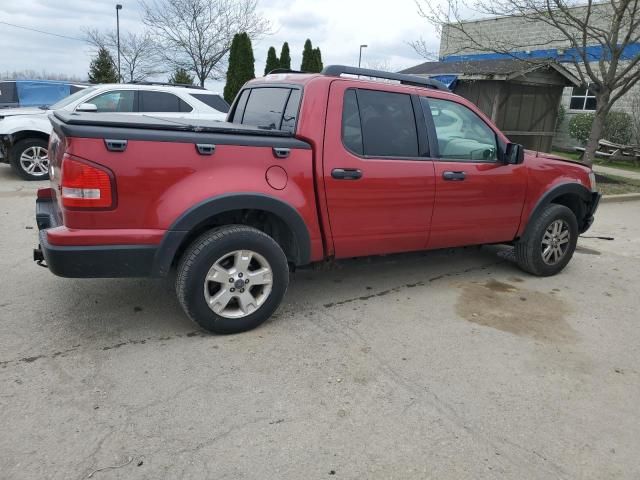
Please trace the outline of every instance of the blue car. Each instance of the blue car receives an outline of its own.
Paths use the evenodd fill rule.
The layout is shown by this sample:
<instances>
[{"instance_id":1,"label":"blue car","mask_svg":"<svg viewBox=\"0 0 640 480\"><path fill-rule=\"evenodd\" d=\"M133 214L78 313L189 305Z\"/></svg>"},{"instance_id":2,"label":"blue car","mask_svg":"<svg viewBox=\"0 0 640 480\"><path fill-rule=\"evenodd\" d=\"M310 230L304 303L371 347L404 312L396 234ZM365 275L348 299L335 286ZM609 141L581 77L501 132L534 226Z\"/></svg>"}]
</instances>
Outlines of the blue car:
<instances>
[{"instance_id":1,"label":"blue car","mask_svg":"<svg viewBox=\"0 0 640 480\"><path fill-rule=\"evenodd\" d=\"M64 81L40 80L6 80L0 82L0 109L5 108L34 107L47 106L55 103L65 97L87 87L81 83L75 83Z\"/></svg>"}]
</instances>

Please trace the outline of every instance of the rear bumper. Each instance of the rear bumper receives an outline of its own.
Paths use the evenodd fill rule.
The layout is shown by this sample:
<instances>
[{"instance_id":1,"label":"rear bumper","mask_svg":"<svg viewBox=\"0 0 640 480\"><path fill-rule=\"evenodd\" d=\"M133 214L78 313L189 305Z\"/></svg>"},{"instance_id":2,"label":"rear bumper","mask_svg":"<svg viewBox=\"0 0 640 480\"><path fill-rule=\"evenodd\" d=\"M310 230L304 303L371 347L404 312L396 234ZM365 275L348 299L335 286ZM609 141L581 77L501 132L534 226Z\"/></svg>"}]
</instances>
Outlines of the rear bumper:
<instances>
[{"instance_id":1,"label":"rear bumper","mask_svg":"<svg viewBox=\"0 0 640 480\"><path fill-rule=\"evenodd\" d=\"M580 228L580 233L586 232L592 225L594 220L594 216L599 204L602 195L598 192L593 192L591 200L587 206L587 211L584 218L583 222Z\"/></svg>"},{"instance_id":2,"label":"rear bumper","mask_svg":"<svg viewBox=\"0 0 640 480\"><path fill-rule=\"evenodd\" d=\"M47 229L60 225L61 221L51 199L38 199L36 205L36 219L39 230L39 246L34 251L34 261L44 259L49 270L56 275L63 277L78 278L107 278L130 277L146 277L152 275L156 254L158 249L157 245L96 245L66 246L50 245L47 236Z\"/></svg>"}]
</instances>

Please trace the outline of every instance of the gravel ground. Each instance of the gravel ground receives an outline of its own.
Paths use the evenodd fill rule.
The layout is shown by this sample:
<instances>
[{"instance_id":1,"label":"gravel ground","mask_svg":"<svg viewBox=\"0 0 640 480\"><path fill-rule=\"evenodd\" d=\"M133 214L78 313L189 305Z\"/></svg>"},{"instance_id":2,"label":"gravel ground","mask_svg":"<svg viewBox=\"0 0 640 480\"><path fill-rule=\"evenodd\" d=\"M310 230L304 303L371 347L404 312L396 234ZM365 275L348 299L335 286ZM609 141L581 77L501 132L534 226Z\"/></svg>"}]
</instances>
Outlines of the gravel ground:
<instances>
[{"instance_id":1,"label":"gravel ground","mask_svg":"<svg viewBox=\"0 0 640 480\"><path fill-rule=\"evenodd\" d=\"M157 479L161 478L270 479L374 478L493 479L636 479L640 477L640 369L639 364L640 202L602 205L589 236L614 236L614 241L583 237L573 261L560 276L536 279L521 272L511 263L509 247L484 247L355 260L295 273L284 304L274 318L257 330L234 336L211 336L200 331L181 312L170 280L78 280L57 278L31 261L31 249L35 245L34 184L18 181L5 166L0 166L0 439L0 479Z\"/></svg>"}]
</instances>

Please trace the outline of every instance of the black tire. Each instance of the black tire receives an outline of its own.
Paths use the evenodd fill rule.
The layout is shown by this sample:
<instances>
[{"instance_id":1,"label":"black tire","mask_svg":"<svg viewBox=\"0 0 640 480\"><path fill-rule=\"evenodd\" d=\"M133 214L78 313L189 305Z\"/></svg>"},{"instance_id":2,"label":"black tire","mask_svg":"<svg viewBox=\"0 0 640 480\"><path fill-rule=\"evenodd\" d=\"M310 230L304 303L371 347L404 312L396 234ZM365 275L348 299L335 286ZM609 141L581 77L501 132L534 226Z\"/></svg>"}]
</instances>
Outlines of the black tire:
<instances>
[{"instance_id":1,"label":"black tire","mask_svg":"<svg viewBox=\"0 0 640 480\"><path fill-rule=\"evenodd\" d=\"M217 228L207 232L195 240L182 256L177 270L176 291L178 299L187 315L204 329L214 333L222 334L237 333L253 329L268 319L278 307L284 297L289 281L289 271L286 256L278 244L269 236L255 228L239 225L231 225ZM261 305L254 311L241 318L227 318L216 313L210 308L205 297L205 279L212 265L227 254L238 250L249 250L263 257L269 264L272 274L271 291Z\"/></svg>"},{"instance_id":2,"label":"black tire","mask_svg":"<svg viewBox=\"0 0 640 480\"><path fill-rule=\"evenodd\" d=\"M22 154L30 148L42 148L46 151L48 147L48 143L46 140L37 138L28 138L16 142L10 149L10 162L13 168L23 179L31 181L48 180L49 176L48 169L43 174L33 174L25 170L20 161ZM42 170L39 166L36 171L41 172Z\"/></svg>"},{"instance_id":3,"label":"black tire","mask_svg":"<svg viewBox=\"0 0 640 480\"><path fill-rule=\"evenodd\" d=\"M537 276L549 276L557 274L564 269L571 259L576 248L578 236L578 226L576 218L572 210L562 205L550 204L534 219L529 227L526 235L515 243L515 255L518 266L523 270ZM558 220L563 221L569 234L569 240L563 255L553 264L546 263L543 257L543 238L547 229Z\"/></svg>"}]
</instances>

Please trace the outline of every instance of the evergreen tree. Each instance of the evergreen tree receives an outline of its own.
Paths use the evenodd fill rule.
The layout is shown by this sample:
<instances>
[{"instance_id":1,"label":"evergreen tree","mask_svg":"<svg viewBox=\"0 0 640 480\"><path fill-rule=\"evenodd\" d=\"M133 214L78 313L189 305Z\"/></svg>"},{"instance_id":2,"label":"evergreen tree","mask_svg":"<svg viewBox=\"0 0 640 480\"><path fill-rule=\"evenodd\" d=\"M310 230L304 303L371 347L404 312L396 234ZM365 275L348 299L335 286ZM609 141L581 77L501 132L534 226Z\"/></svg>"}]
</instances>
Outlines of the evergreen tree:
<instances>
[{"instance_id":1,"label":"evergreen tree","mask_svg":"<svg viewBox=\"0 0 640 480\"><path fill-rule=\"evenodd\" d=\"M303 52L301 65L300 70L303 72L311 72L313 67L313 50L310 38L305 41Z\"/></svg>"},{"instance_id":2,"label":"evergreen tree","mask_svg":"<svg viewBox=\"0 0 640 480\"><path fill-rule=\"evenodd\" d=\"M103 83L118 83L118 77L116 69L115 70L113 59L105 47L99 49L98 53L95 58L91 61L88 76L89 82L94 84Z\"/></svg>"},{"instance_id":3,"label":"evergreen tree","mask_svg":"<svg viewBox=\"0 0 640 480\"><path fill-rule=\"evenodd\" d=\"M267 75L271 71L275 69L280 68L280 64L279 60L276 55L275 47L270 47L267 56L265 69L264 74Z\"/></svg>"},{"instance_id":4,"label":"evergreen tree","mask_svg":"<svg viewBox=\"0 0 640 480\"><path fill-rule=\"evenodd\" d=\"M279 61L280 68L287 69L291 69L291 60L289 46L287 42L284 42L284 43L282 47L280 56Z\"/></svg>"},{"instance_id":5,"label":"evergreen tree","mask_svg":"<svg viewBox=\"0 0 640 480\"><path fill-rule=\"evenodd\" d=\"M313 50L313 69L310 71L317 72L321 72L323 68L323 64L321 54L320 48L318 47Z\"/></svg>"},{"instance_id":6,"label":"evergreen tree","mask_svg":"<svg viewBox=\"0 0 640 480\"><path fill-rule=\"evenodd\" d=\"M173 73L169 79L167 83L176 84L180 84L193 85L194 80L194 76L190 75L188 71L182 67L178 67Z\"/></svg>"},{"instance_id":7,"label":"evergreen tree","mask_svg":"<svg viewBox=\"0 0 640 480\"><path fill-rule=\"evenodd\" d=\"M235 97L243 85L249 80L255 77L254 57L250 37L244 32L234 36L231 46L230 51L226 82L224 89L224 98L228 103L232 103Z\"/></svg>"}]
</instances>

